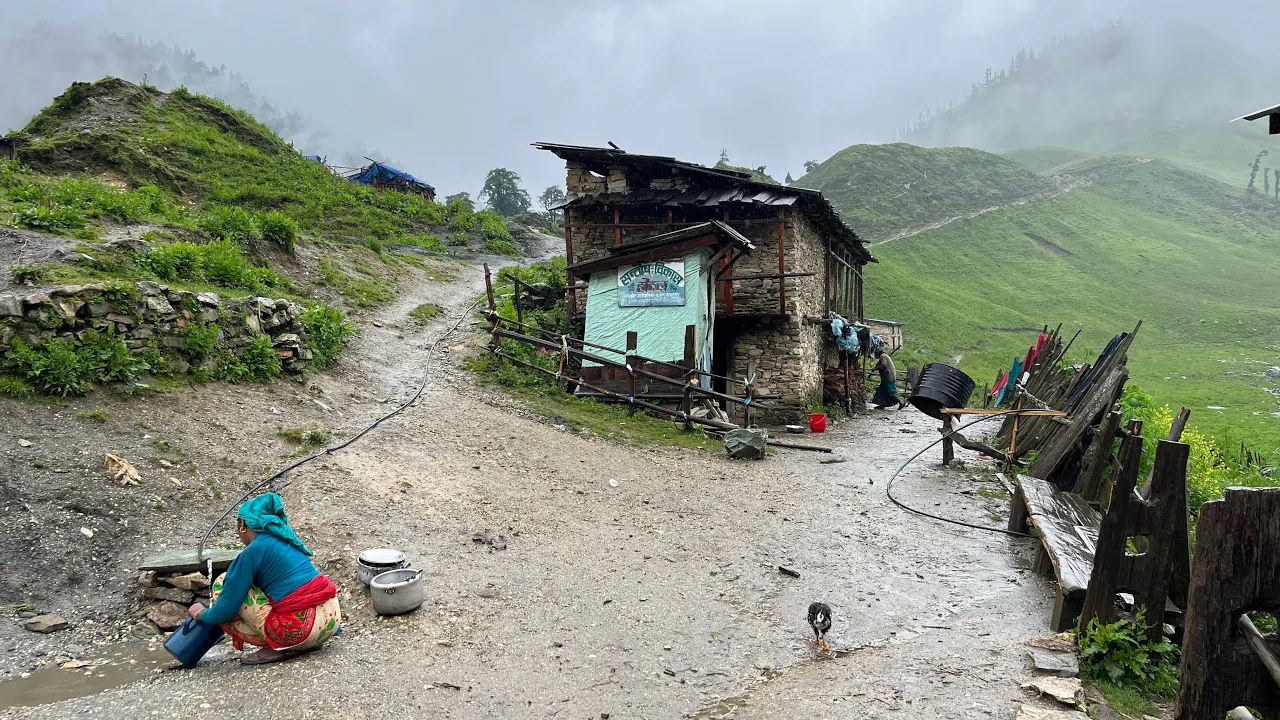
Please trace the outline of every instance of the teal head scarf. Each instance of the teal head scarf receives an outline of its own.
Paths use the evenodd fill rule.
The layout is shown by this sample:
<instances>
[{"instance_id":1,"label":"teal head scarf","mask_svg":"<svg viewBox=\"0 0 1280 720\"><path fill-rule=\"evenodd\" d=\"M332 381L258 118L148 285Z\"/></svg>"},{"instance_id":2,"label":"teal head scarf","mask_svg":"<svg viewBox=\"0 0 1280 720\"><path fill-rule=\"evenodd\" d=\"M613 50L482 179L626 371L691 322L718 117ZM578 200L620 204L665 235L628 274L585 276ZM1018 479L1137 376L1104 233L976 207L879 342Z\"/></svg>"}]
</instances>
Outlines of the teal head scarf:
<instances>
[{"instance_id":1,"label":"teal head scarf","mask_svg":"<svg viewBox=\"0 0 1280 720\"><path fill-rule=\"evenodd\" d=\"M274 492L268 492L245 502L239 507L237 515L243 520L248 528L258 533L267 533L293 546L308 556L313 555L289 525L282 498Z\"/></svg>"}]
</instances>

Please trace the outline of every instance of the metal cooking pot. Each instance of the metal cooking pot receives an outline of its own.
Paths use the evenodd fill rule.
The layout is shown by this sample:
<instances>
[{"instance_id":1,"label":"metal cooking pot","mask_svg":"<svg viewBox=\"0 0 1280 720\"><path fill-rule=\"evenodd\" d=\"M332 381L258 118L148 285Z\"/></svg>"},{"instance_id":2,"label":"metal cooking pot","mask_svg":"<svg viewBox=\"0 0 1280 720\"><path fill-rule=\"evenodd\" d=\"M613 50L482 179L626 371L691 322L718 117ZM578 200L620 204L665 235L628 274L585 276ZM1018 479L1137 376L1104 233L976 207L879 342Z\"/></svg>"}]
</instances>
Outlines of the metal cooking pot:
<instances>
[{"instance_id":1,"label":"metal cooking pot","mask_svg":"<svg viewBox=\"0 0 1280 720\"><path fill-rule=\"evenodd\" d=\"M402 569L380 573L370 582L371 599L374 610L381 615L396 615L416 610L424 602L424 592L421 580L423 569Z\"/></svg>"},{"instance_id":2,"label":"metal cooking pot","mask_svg":"<svg viewBox=\"0 0 1280 720\"><path fill-rule=\"evenodd\" d=\"M369 586L372 579L379 574L388 571L407 568L410 564L403 552L389 548L375 548L361 552L357 559L356 568L357 580L364 586Z\"/></svg>"}]
</instances>

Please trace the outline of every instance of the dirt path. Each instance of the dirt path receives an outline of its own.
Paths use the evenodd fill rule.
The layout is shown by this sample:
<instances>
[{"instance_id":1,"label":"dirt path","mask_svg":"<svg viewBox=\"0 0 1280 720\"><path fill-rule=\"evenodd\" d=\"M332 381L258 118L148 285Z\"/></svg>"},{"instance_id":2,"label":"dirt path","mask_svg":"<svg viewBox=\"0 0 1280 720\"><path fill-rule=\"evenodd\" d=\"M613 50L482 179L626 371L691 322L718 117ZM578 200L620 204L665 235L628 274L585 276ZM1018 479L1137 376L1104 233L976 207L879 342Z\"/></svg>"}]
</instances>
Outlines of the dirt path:
<instances>
[{"instance_id":1,"label":"dirt path","mask_svg":"<svg viewBox=\"0 0 1280 720\"><path fill-rule=\"evenodd\" d=\"M194 672L169 672L89 697L5 712L8 718L53 718L92 712L99 717L384 717L389 713L442 718L543 717L851 717L899 714L904 717L1007 717L1020 699L1024 640L1048 629L1047 587L1027 571L1027 549L1004 537L940 525L889 505L882 485L901 460L935 437L933 421L913 411L878 411L839 426L825 439L844 448L848 462L826 465L813 453L786 452L759 463L731 463L716 453L628 446L576 435L504 410L509 398L469 384L454 364L465 352L453 349L438 360L422 402L352 447L295 473L286 495L291 517L317 554L316 563L339 582L348 620L343 634L321 652L283 665L245 669L224 643ZM421 301L448 304L454 320L483 281L473 266L452 287L422 286L381 312L335 370L313 379L330 411L321 410L301 388L203 388L178 400L200 419L210 416L209 401L221 401L229 443L250 454L244 465L278 465L273 451L253 454L251 441L236 427L274 403L285 407L291 420L320 418L336 429L356 427L414 390L429 347L450 318L419 330L405 315ZM354 581L353 555L367 546L401 547L426 573L427 603L417 614L379 619ZM899 482L902 499L970 521L993 523L1006 502L983 499L969 472L936 468L936 455L912 466ZM815 654L803 616L812 600L830 602L837 618L831 639L836 649L873 644L839 659ZM222 506L210 500L189 519L150 533L140 547L189 542ZM508 549L499 552L471 540L474 532L503 533ZM780 563L800 570L799 580L778 574Z\"/></svg>"}]
</instances>

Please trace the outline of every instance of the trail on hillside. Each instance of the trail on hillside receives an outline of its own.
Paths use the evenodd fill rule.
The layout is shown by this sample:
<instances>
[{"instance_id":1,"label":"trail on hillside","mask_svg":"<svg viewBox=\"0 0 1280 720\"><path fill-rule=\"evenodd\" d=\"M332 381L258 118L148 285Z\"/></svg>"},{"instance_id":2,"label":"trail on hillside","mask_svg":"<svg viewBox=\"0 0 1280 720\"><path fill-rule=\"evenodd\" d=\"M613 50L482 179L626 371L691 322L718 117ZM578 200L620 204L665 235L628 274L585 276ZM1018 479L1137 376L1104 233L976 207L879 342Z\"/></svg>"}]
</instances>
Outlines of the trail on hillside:
<instances>
[{"instance_id":1,"label":"trail on hillside","mask_svg":"<svg viewBox=\"0 0 1280 720\"><path fill-rule=\"evenodd\" d=\"M968 213L949 217L931 223L902 230L884 239L868 244L876 246L911 237L940 228L953 222L972 219L1008 207L1018 206L1054 198L1078 188L1090 185L1094 179L1092 175L1075 176L1061 175L1053 178L1061 183L1050 191L1031 194L1003 204L988 207Z\"/></svg>"}]
</instances>

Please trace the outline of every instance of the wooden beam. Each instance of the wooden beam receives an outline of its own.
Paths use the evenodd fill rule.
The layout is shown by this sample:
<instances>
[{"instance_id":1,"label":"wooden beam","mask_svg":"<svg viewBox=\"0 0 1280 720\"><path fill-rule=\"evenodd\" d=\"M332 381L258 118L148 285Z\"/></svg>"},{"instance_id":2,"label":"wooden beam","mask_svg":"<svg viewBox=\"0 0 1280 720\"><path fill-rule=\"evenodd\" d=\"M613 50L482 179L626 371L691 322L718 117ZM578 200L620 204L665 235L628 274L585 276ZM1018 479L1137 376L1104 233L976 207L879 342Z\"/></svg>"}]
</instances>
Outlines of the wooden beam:
<instances>
[{"instance_id":1,"label":"wooden beam","mask_svg":"<svg viewBox=\"0 0 1280 720\"><path fill-rule=\"evenodd\" d=\"M784 247L785 241L785 208L780 208L778 212L778 273L784 276L779 283L779 312L786 315L786 297L785 276L786 272Z\"/></svg>"},{"instance_id":2,"label":"wooden beam","mask_svg":"<svg viewBox=\"0 0 1280 720\"><path fill-rule=\"evenodd\" d=\"M577 313L576 293L572 288L575 284L575 277L572 270L566 269L566 293L569 318L574 317ZM568 207L563 212L563 219L565 236L566 256L566 261L570 267L573 263L573 253L571 223L571 211Z\"/></svg>"},{"instance_id":3,"label":"wooden beam","mask_svg":"<svg viewBox=\"0 0 1280 720\"><path fill-rule=\"evenodd\" d=\"M615 245L619 245L622 244L622 229L620 223L620 207L616 205L614 207L614 219L615 241Z\"/></svg>"},{"instance_id":4,"label":"wooden beam","mask_svg":"<svg viewBox=\"0 0 1280 720\"><path fill-rule=\"evenodd\" d=\"M1263 665L1278 687L1280 687L1280 662L1273 650L1266 642L1260 632L1254 625L1247 614L1242 614L1238 620L1237 624L1247 644Z\"/></svg>"},{"instance_id":5,"label":"wooden beam","mask_svg":"<svg viewBox=\"0 0 1280 720\"><path fill-rule=\"evenodd\" d=\"M582 276L588 276L594 272L618 267L623 265L640 263L662 258L680 255L697 248L714 246L719 242L719 238L713 234L683 241L666 246L646 249L632 253L618 255L606 258L580 263L570 268L575 275Z\"/></svg>"},{"instance_id":6,"label":"wooden beam","mask_svg":"<svg viewBox=\"0 0 1280 720\"><path fill-rule=\"evenodd\" d=\"M724 281L731 282L745 280L770 279L777 279L799 277L811 277L816 275L816 273L808 272L800 273L778 273L756 274L732 276Z\"/></svg>"},{"instance_id":7,"label":"wooden beam","mask_svg":"<svg viewBox=\"0 0 1280 720\"><path fill-rule=\"evenodd\" d=\"M994 409L944 408L939 411L943 414L956 415L993 415L1002 414L1026 416L1038 416L1061 417L1067 415L1066 411L1033 409L1017 410L1013 411Z\"/></svg>"}]
</instances>

